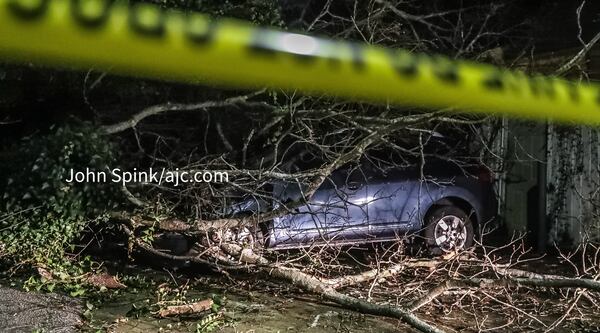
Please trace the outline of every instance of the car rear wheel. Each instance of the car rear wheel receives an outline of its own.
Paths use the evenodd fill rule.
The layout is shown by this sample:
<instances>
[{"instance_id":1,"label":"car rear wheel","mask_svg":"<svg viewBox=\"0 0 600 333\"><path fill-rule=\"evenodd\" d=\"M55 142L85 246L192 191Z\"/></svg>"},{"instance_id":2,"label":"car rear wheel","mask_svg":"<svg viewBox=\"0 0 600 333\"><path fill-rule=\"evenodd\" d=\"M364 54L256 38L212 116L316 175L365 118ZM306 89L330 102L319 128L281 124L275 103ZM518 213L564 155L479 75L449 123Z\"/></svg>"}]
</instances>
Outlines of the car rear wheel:
<instances>
[{"instance_id":1,"label":"car rear wheel","mask_svg":"<svg viewBox=\"0 0 600 333\"><path fill-rule=\"evenodd\" d=\"M425 237L428 248L432 254L436 255L464 250L470 248L473 244L474 234L474 230L470 217L461 209L454 206L440 206L433 209L427 216L426 221Z\"/></svg>"}]
</instances>

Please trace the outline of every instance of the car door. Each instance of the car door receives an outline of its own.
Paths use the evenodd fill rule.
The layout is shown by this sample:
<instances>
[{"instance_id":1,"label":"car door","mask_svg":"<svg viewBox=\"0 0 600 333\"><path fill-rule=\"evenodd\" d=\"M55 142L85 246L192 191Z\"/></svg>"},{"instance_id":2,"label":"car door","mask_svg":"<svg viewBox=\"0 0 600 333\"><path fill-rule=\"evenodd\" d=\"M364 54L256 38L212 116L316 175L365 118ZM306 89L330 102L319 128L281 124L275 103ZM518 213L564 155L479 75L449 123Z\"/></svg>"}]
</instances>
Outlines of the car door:
<instances>
[{"instance_id":1,"label":"car door","mask_svg":"<svg viewBox=\"0 0 600 333\"><path fill-rule=\"evenodd\" d=\"M314 242L321 243L336 241L345 241L363 237L368 230L367 198L367 188L364 175L356 170L336 170L323 182L310 199L307 204L299 207L289 214L274 220L275 243L280 244L284 243L302 245L309 245Z\"/></svg>"},{"instance_id":2,"label":"car door","mask_svg":"<svg viewBox=\"0 0 600 333\"><path fill-rule=\"evenodd\" d=\"M328 235L328 240L345 240L364 239L368 230L368 212L369 200L367 190L367 175L359 168L353 168L339 170L333 173L331 179L331 186L327 192L327 200L325 205L326 217L326 222L325 229Z\"/></svg>"},{"instance_id":3,"label":"car door","mask_svg":"<svg viewBox=\"0 0 600 333\"><path fill-rule=\"evenodd\" d=\"M317 241L325 241L326 215L326 205L320 203L327 203L331 194L331 183L330 179L326 179L319 189L313 194L312 201L295 208L285 206L287 202L293 202L305 200L305 188L294 183L281 184L274 189L274 196L282 203L276 203L274 208L279 209L284 208L289 210L287 214L277 217L273 219L271 242L273 246L296 246L306 244Z\"/></svg>"},{"instance_id":4,"label":"car door","mask_svg":"<svg viewBox=\"0 0 600 333\"><path fill-rule=\"evenodd\" d=\"M417 213L418 208L415 204L418 200L413 200L419 196L420 189L415 170L403 170L393 169L391 170L374 172L372 178L368 183L367 194L370 200L368 211L370 234L374 237L391 237L409 228L408 224L412 216Z\"/></svg>"}]
</instances>

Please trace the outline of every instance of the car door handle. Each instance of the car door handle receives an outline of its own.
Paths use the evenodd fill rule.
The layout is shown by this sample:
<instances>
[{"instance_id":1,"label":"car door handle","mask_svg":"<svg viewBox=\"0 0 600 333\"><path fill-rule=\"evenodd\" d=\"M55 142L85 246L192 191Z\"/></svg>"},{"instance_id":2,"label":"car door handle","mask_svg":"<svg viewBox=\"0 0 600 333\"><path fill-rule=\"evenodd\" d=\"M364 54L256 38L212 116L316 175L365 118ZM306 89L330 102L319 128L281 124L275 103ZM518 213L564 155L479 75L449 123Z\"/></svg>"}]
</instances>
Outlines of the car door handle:
<instances>
[{"instance_id":1,"label":"car door handle","mask_svg":"<svg viewBox=\"0 0 600 333\"><path fill-rule=\"evenodd\" d=\"M355 191L353 190L358 190L361 186L361 184L357 182L350 182L352 183L348 183L347 188L350 190Z\"/></svg>"}]
</instances>

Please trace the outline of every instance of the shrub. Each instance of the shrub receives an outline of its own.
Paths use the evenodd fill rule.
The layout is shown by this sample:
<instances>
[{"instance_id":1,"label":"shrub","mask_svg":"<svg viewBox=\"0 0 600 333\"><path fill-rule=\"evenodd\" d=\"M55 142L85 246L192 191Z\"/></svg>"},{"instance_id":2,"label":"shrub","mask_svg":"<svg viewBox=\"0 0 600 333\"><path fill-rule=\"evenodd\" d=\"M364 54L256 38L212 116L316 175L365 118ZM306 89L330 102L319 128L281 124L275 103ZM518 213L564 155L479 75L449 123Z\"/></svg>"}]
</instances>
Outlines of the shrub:
<instances>
[{"instance_id":1,"label":"shrub","mask_svg":"<svg viewBox=\"0 0 600 333\"><path fill-rule=\"evenodd\" d=\"M103 170L115 160L114 146L90 124L80 124L76 126L53 127L48 135L36 135L25 139L11 150L10 158L3 158L0 164L6 180L0 186L2 197L0 204L0 243L3 257L14 263L40 264L49 267L63 263L66 251L73 248L85 228L93 222L102 220L107 210L116 204L115 197L116 192L112 184L86 183L66 183L70 170L85 170L85 167L96 170Z\"/></svg>"}]
</instances>

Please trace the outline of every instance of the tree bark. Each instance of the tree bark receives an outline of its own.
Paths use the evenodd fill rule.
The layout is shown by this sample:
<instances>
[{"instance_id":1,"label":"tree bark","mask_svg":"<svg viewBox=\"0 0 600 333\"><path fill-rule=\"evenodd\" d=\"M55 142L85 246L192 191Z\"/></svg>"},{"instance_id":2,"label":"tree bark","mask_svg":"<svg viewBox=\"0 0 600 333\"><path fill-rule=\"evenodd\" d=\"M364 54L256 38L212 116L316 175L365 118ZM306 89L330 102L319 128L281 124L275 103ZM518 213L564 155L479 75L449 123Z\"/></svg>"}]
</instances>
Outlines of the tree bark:
<instances>
[{"instance_id":1,"label":"tree bark","mask_svg":"<svg viewBox=\"0 0 600 333\"><path fill-rule=\"evenodd\" d=\"M315 277L300 271L294 268L290 268L270 263L268 260L248 249L243 249L237 245L225 244L222 247L224 251L231 255L238 256L241 262L258 265L265 272L277 278L291 282L292 284L305 290L319 295L325 299L362 313L399 319L419 330L423 332L432 333L440 333L444 331L424 321L414 314L405 309L398 307L383 305L367 302L351 296L340 293L330 286Z\"/></svg>"}]
</instances>

